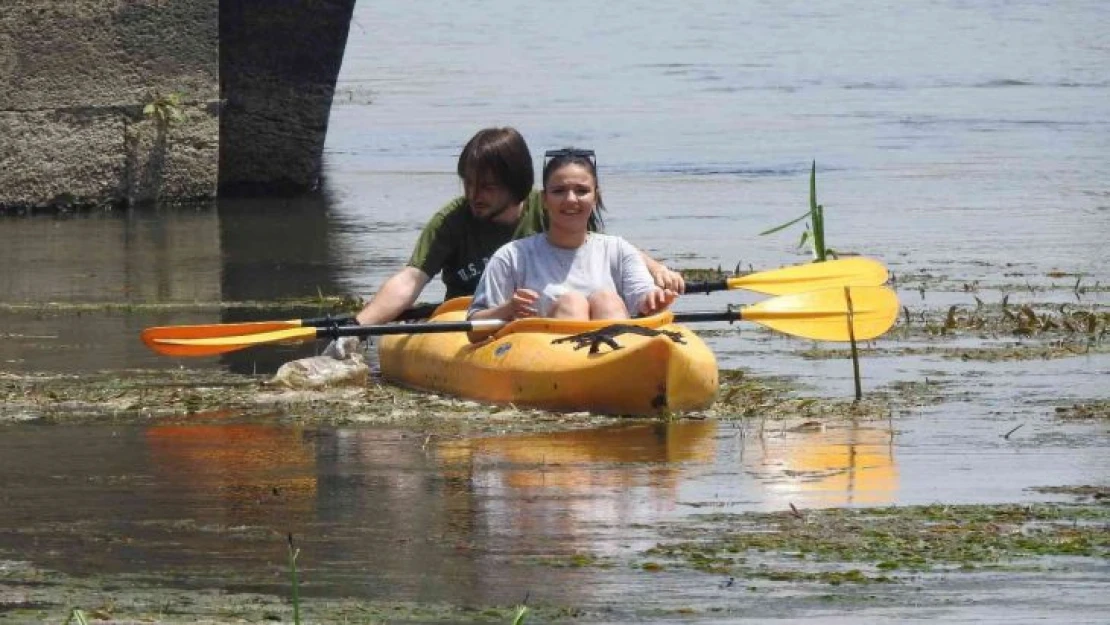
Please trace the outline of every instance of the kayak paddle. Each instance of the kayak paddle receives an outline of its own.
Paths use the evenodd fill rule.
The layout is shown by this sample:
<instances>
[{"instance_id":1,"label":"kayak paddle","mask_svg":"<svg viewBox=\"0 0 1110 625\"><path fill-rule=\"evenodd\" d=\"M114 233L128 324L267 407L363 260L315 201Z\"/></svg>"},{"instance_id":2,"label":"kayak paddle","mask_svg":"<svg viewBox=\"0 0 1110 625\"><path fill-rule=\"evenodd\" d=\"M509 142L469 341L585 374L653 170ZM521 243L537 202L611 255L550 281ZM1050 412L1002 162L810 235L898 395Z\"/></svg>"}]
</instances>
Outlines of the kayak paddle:
<instances>
[{"instance_id":1,"label":"kayak paddle","mask_svg":"<svg viewBox=\"0 0 1110 625\"><path fill-rule=\"evenodd\" d=\"M899 312L899 304L895 292L883 286L838 287L778 296L750 306L719 312L674 313L673 318L678 323L713 321L751 321L780 332L804 338L827 341L869 340L882 335L892 326ZM370 325L366 326L296 327L263 332L200 338L151 338L146 345L160 354L175 356L205 356L221 354L263 344L306 341L321 338L332 339L345 336L361 337L400 334L418 334L496 330L508 323L501 320L465 321ZM846 295L850 289L851 313Z\"/></svg>"},{"instance_id":2,"label":"kayak paddle","mask_svg":"<svg viewBox=\"0 0 1110 625\"><path fill-rule=\"evenodd\" d=\"M162 326L147 328L142 331L141 338L149 347L154 340L163 339L189 339L210 338L271 332L286 329L307 327L326 328L355 325L355 317L351 315L334 316L330 315L321 317L287 320L168 326ZM428 318L440 304L422 304L403 311L394 321L408 321Z\"/></svg>"},{"instance_id":3,"label":"kayak paddle","mask_svg":"<svg viewBox=\"0 0 1110 625\"><path fill-rule=\"evenodd\" d=\"M888 280L888 271L880 262L867 258L858 257L792 266L713 281L687 282L686 293L703 293L742 289L770 295L782 295L838 286L880 286ZM142 341L153 348L152 341L160 339L192 339L236 336L307 327L327 328L354 324L354 316L327 316L323 317L290 320L150 327L141 333ZM406 321L428 318L439 304L423 304L404 311L395 321Z\"/></svg>"},{"instance_id":4,"label":"kayak paddle","mask_svg":"<svg viewBox=\"0 0 1110 625\"><path fill-rule=\"evenodd\" d=\"M888 280L888 272L885 266L875 260L861 257L796 265L713 281L686 282L685 293L705 293L718 291L742 289L768 295L782 295L812 291L825 288L849 286L881 286Z\"/></svg>"}]
</instances>

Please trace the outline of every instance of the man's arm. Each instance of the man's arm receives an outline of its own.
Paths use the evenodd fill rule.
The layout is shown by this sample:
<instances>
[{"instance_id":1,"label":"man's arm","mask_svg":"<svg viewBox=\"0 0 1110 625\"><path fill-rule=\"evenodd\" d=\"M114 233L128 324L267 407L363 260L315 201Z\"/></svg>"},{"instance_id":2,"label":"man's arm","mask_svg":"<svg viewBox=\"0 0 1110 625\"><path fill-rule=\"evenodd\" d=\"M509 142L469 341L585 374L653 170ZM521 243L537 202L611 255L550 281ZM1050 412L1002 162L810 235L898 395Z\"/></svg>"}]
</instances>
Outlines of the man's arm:
<instances>
[{"instance_id":1,"label":"man's arm","mask_svg":"<svg viewBox=\"0 0 1110 625\"><path fill-rule=\"evenodd\" d=\"M669 289L677 293L684 293L685 287L685 283L683 278L680 273L671 270L663 264L655 260L641 250L639 253L642 257L649 273L657 286L662 289Z\"/></svg>"},{"instance_id":2,"label":"man's arm","mask_svg":"<svg viewBox=\"0 0 1110 625\"><path fill-rule=\"evenodd\" d=\"M429 276L419 269L410 266L406 266L387 280L360 313L355 318L360 325L369 325L385 323L392 321L403 311L413 305L422 290L430 280Z\"/></svg>"}]
</instances>

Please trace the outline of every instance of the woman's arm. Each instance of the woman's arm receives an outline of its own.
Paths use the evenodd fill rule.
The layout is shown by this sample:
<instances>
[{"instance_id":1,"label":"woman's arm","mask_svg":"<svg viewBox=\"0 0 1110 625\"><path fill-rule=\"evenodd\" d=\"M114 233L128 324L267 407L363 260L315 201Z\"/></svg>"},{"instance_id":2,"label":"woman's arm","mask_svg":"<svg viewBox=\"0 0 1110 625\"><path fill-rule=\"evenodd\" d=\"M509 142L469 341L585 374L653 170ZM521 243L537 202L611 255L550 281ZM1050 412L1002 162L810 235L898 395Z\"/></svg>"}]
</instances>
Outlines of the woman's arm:
<instances>
[{"instance_id":1,"label":"woman's arm","mask_svg":"<svg viewBox=\"0 0 1110 625\"><path fill-rule=\"evenodd\" d=\"M625 240L621 239L617 242L621 260L621 276L620 293L630 313L646 315L653 314L670 306L677 297L677 292L670 288L661 288L649 272L645 261L648 257Z\"/></svg>"},{"instance_id":2,"label":"woman's arm","mask_svg":"<svg viewBox=\"0 0 1110 625\"><path fill-rule=\"evenodd\" d=\"M510 243L498 250L490 259L480 280L467 315L468 320L478 320L499 319L509 322L522 316L535 316L535 306L538 295L534 291L518 288L518 271L514 262L514 244ZM486 339L493 331L489 330L480 330L467 333L472 343Z\"/></svg>"}]
</instances>

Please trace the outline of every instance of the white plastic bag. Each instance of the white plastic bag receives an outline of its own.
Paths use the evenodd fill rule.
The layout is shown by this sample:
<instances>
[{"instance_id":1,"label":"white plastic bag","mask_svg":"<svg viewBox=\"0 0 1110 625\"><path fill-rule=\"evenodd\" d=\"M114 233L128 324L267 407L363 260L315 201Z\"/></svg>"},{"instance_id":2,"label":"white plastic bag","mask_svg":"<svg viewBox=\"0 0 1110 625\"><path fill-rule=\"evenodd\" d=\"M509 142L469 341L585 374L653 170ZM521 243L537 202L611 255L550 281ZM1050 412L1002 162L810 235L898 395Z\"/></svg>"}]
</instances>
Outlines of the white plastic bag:
<instances>
[{"instance_id":1,"label":"white plastic bag","mask_svg":"<svg viewBox=\"0 0 1110 625\"><path fill-rule=\"evenodd\" d=\"M283 364L267 384L280 385L295 389L319 389L328 387L350 385L365 385L370 372L361 349L361 345L357 337L344 337L331 342L319 356L303 358Z\"/></svg>"}]
</instances>

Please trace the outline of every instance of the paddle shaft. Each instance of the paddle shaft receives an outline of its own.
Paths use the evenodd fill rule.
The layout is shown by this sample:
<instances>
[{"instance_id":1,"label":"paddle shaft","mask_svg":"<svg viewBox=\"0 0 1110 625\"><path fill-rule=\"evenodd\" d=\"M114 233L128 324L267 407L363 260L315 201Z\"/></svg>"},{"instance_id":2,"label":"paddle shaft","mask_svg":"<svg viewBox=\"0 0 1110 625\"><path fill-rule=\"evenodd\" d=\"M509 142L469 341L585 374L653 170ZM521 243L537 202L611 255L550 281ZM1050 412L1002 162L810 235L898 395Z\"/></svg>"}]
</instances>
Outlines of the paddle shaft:
<instances>
[{"instance_id":1,"label":"paddle shaft","mask_svg":"<svg viewBox=\"0 0 1110 625\"><path fill-rule=\"evenodd\" d=\"M713 292L724 291L729 290L729 286L727 280L721 279L722 280L686 282L685 287L685 294L705 293L706 294Z\"/></svg>"},{"instance_id":2,"label":"paddle shaft","mask_svg":"<svg viewBox=\"0 0 1110 625\"><path fill-rule=\"evenodd\" d=\"M508 324L504 320L476 320L471 321L437 322L401 324L380 324L363 326L351 324L316 328L316 339L332 339L349 336L363 337L392 335L467 332L478 330L495 330ZM722 321L734 322L744 320L743 310L674 313L674 321L678 323L688 323ZM618 319L613 323L619 323Z\"/></svg>"},{"instance_id":3,"label":"paddle shaft","mask_svg":"<svg viewBox=\"0 0 1110 625\"><path fill-rule=\"evenodd\" d=\"M348 326L356 324L355 315L343 315L339 316L325 315L327 316L302 319L299 324L304 327L312 327L325 328L333 326ZM429 318L440 304L436 303L425 303L403 310L393 321L413 321Z\"/></svg>"},{"instance_id":4,"label":"paddle shaft","mask_svg":"<svg viewBox=\"0 0 1110 625\"><path fill-rule=\"evenodd\" d=\"M781 331L784 329L776 326L782 323L790 324L823 321L830 319L845 319L845 331L851 334L854 326L848 322L848 312L838 307L829 307L824 301L822 306L800 307L795 310L766 310L759 304L744 308L721 311L691 312L673 313L674 323L691 323L721 321L750 321L770 326ZM433 322L420 323L337 326L316 329L316 338L337 338L347 336L361 337L406 334L465 332L480 330L495 330L508 324L502 320L476 320L472 321ZM886 294L893 300L884 300L878 308L886 310L881 316L890 317L890 311L897 312L897 301L892 291L877 287L858 287L862 292ZM828 338L825 340L848 340L848 334L843 337ZM778 296L779 303L787 300L792 296ZM809 294L795 294L796 299ZM870 316L876 311L867 311ZM774 304L774 299L767 302ZM845 289L846 297L849 289Z\"/></svg>"},{"instance_id":5,"label":"paddle shaft","mask_svg":"<svg viewBox=\"0 0 1110 625\"><path fill-rule=\"evenodd\" d=\"M733 322L742 320L742 311L738 310L731 310L727 311L699 312L674 313L674 321L677 323L688 323L718 321L726 321Z\"/></svg>"},{"instance_id":6,"label":"paddle shaft","mask_svg":"<svg viewBox=\"0 0 1110 625\"><path fill-rule=\"evenodd\" d=\"M406 334L424 334L435 333L468 332L478 330L494 330L507 325L505 320L485 320L397 324L353 325L325 327L316 328L316 339L328 338L332 339L349 336L361 337Z\"/></svg>"},{"instance_id":7,"label":"paddle shaft","mask_svg":"<svg viewBox=\"0 0 1110 625\"><path fill-rule=\"evenodd\" d=\"M337 316L328 315L327 316L302 319L299 324L303 327L313 327L330 330L334 327L356 326L354 315ZM405 310L393 321L413 321L429 318L439 304L422 304ZM686 293L706 293L731 290L727 280L718 281L703 281L687 283ZM410 333L412 332L376 332L372 334L383 334ZM337 336L351 336L360 334L341 333ZM382 324L366 326L376 328L381 327ZM411 323L407 328L412 329Z\"/></svg>"}]
</instances>

